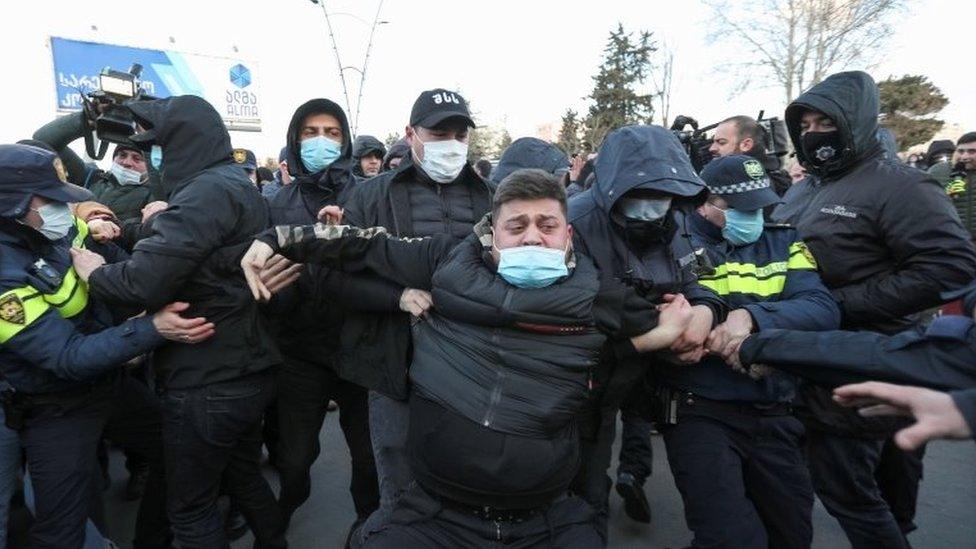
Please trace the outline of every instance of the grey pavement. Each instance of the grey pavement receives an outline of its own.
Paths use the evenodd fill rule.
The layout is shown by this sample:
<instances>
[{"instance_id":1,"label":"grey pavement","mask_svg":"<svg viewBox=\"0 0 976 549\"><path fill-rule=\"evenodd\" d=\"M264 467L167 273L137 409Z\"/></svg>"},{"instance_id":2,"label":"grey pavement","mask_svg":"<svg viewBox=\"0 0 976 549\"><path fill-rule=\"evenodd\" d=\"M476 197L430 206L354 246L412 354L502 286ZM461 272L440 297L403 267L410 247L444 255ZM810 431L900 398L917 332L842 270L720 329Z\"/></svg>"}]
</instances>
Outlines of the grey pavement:
<instances>
[{"instance_id":1,"label":"grey pavement","mask_svg":"<svg viewBox=\"0 0 976 549\"><path fill-rule=\"evenodd\" d=\"M908 537L914 549L976 548L976 443L939 441L931 444L925 458L925 478L922 484L916 522L920 528ZM348 492L349 476L349 457L334 413L330 414L321 435L323 452L313 469L312 498L294 515L288 537L292 549L341 548L348 528L355 516ZM647 492L652 506L653 522L650 526L641 525L627 519L617 494L611 495L610 547L623 549L638 548L682 548L690 544L691 536L685 525L681 500L673 482L666 460L662 439L654 436L654 473L647 485ZM111 538L124 548L131 547L131 529L136 505L120 500L126 478L121 455L112 455L113 487L107 496ZM818 549L836 549L850 546L838 524L817 502L814 512L814 547ZM233 545L234 549L251 548L251 539L250 534ZM268 470L267 475L276 489L276 483L273 472Z\"/></svg>"}]
</instances>

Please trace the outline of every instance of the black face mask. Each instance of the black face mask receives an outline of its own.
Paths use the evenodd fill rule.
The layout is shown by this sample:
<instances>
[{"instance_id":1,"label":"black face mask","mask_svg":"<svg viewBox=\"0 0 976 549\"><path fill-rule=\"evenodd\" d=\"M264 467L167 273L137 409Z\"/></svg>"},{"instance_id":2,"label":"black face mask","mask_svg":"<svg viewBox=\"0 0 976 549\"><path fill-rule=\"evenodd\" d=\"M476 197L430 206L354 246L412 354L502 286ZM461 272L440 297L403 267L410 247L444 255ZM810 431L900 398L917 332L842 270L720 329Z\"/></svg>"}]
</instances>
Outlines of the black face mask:
<instances>
[{"instance_id":1,"label":"black face mask","mask_svg":"<svg viewBox=\"0 0 976 549\"><path fill-rule=\"evenodd\" d=\"M835 131L828 132L808 132L802 135L800 139L802 148L807 161L814 166L819 167L824 165L838 158L841 154L844 148L839 131Z\"/></svg>"},{"instance_id":2,"label":"black face mask","mask_svg":"<svg viewBox=\"0 0 976 549\"><path fill-rule=\"evenodd\" d=\"M677 226L675 222L671 210L660 219L652 221L638 220L627 218L622 218L624 231L629 243L639 250L644 250L656 244L670 244L677 230Z\"/></svg>"}]
</instances>

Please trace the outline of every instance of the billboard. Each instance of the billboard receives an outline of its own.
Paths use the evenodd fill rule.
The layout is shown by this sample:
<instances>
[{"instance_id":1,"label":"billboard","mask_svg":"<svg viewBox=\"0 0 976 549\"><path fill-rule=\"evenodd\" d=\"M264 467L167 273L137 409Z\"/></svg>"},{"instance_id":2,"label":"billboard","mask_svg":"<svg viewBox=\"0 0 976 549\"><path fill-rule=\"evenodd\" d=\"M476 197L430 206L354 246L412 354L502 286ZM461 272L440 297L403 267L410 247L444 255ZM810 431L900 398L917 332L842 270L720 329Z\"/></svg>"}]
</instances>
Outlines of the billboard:
<instances>
[{"instance_id":1,"label":"billboard","mask_svg":"<svg viewBox=\"0 0 976 549\"><path fill-rule=\"evenodd\" d=\"M256 65L252 62L237 59L81 41L51 36L51 45L58 112L72 112L82 109L82 95L98 88L98 74L106 67L120 71L127 71L134 62L142 65L141 85L147 94L159 98L190 94L203 97L220 113L228 129L247 131L261 131L261 107Z\"/></svg>"}]
</instances>

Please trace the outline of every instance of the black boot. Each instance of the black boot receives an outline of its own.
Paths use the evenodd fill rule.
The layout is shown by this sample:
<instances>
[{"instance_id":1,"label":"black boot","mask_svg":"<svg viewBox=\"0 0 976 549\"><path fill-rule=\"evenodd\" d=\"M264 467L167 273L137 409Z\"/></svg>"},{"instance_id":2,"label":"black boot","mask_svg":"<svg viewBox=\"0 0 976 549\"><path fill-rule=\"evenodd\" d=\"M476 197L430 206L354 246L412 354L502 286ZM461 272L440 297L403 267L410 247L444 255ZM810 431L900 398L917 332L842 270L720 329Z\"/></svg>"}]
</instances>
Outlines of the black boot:
<instances>
[{"instance_id":1,"label":"black boot","mask_svg":"<svg viewBox=\"0 0 976 549\"><path fill-rule=\"evenodd\" d=\"M644 492L642 483L639 483L633 475L628 473L619 473L617 479L616 490L623 499L625 503L625 513L632 519L638 522L648 524L651 522L651 513L648 501Z\"/></svg>"}]
</instances>

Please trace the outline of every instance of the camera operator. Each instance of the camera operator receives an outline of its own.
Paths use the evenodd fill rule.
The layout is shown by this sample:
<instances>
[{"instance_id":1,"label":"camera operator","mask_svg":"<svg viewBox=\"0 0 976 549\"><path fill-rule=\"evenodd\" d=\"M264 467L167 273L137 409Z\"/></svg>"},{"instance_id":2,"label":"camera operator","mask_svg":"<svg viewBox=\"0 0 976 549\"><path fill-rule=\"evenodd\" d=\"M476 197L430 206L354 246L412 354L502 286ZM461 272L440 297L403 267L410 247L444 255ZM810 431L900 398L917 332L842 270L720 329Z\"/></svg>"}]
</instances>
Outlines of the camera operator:
<instances>
[{"instance_id":1,"label":"camera operator","mask_svg":"<svg viewBox=\"0 0 976 549\"><path fill-rule=\"evenodd\" d=\"M152 187L149 183L147 160L141 151L133 144L117 144L113 152L112 165L108 171L103 171L92 165L86 165L67 145L84 136L90 129L90 113L83 111L50 121L34 133L34 139L45 143L55 149L65 166L70 180L76 184L88 188L94 196L94 200L108 207L120 221L124 221L141 217L141 209L152 200Z\"/></svg>"},{"instance_id":2,"label":"camera operator","mask_svg":"<svg viewBox=\"0 0 976 549\"><path fill-rule=\"evenodd\" d=\"M766 154L765 147L765 129L753 118L743 115L737 115L724 120L716 127L712 144L709 148L709 152L715 157L724 157L737 154L743 154L753 157L761 162L772 184L772 188L778 196L783 196L791 184L791 177L781 166L779 160Z\"/></svg>"}]
</instances>

